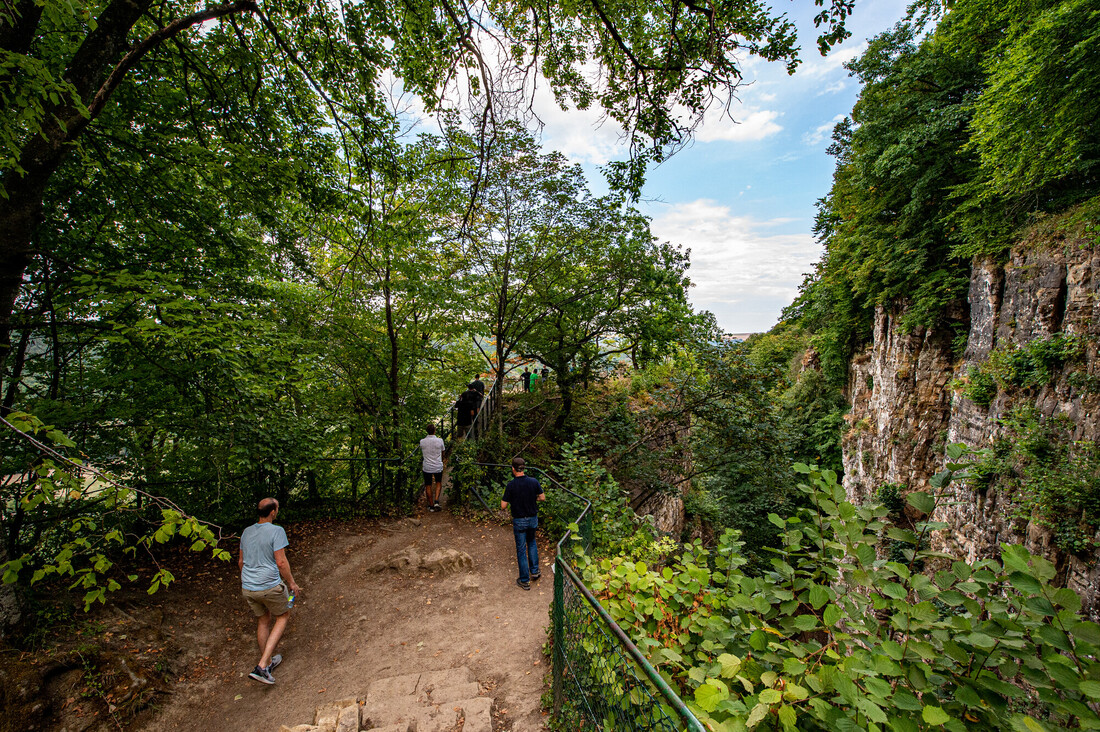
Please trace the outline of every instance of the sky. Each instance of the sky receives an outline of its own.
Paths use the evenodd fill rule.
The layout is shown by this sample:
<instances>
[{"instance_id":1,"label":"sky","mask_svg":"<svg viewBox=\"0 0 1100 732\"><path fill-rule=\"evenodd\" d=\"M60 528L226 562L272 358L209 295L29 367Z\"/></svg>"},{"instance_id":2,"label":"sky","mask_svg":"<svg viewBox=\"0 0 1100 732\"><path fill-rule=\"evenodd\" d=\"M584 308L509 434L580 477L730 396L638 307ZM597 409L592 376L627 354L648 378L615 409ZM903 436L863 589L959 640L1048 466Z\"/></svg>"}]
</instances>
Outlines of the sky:
<instances>
[{"instance_id":1,"label":"sky","mask_svg":"<svg viewBox=\"0 0 1100 732\"><path fill-rule=\"evenodd\" d=\"M859 94L859 84L842 65L863 53L867 39L893 26L905 15L906 0L858 0L848 26L853 35L823 58L817 50L812 18L817 9L810 0L776 0L776 11L785 11L798 26L803 64L789 77L782 65L749 58L743 66L746 83L730 109L736 123L716 111L705 118L693 144L649 172L640 207L651 218L654 236L691 250L691 300L696 309L713 311L721 328L730 333L762 332L771 328L796 296L804 274L810 271L822 253L812 234L815 202L829 191L835 161L826 152L833 126L849 113ZM548 96L536 103L536 110L545 124L542 134L543 149L556 149L584 167L593 192L605 190L599 166L626 155L618 131L612 124L600 124L598 112L561 111Z\"/></svg>"}]
</instances>

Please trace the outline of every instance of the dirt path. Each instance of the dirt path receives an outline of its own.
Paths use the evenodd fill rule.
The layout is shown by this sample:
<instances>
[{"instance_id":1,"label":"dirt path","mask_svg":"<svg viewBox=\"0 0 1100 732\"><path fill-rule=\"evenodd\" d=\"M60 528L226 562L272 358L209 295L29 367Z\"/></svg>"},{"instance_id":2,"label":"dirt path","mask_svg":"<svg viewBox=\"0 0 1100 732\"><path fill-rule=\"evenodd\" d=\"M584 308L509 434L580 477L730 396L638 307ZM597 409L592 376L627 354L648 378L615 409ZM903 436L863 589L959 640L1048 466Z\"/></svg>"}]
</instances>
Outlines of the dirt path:
<instances>
[{"instance_id":1,"label":"dirt path","mask_svg":"<svg viewBox=\"0 0 1100 732\"><path fill-rule=\"evenodd\" d=\"M312 722L315 707L348 697L364 697L373 679L466 666L474 672L483 692L493 698L493 729L525 732L546 729L540 703L547 667L541 649L545 642L553 590L549 548L540 541L540 558L545 577L525 592L516 586L515 550L510 525L503 522L478 524L444 512L421 514L416 522L351 522L314 529L319 536L306 536L309 525L290 526L288 557L303 592L278 651L284 656L273 686L264 686L246 677L256 660L255 623L240 595L236 563L218 566L199 592L182 587L161 604L164 614L162 633L186 652L173 666L186 670L163 705L142 723L143 730L207 730L276 732L281 726ZM424 556L435 549L454 549L471 555L474 566L452 573L369 571L368 566L410 546Z\"/></svg>"}]
</instances>

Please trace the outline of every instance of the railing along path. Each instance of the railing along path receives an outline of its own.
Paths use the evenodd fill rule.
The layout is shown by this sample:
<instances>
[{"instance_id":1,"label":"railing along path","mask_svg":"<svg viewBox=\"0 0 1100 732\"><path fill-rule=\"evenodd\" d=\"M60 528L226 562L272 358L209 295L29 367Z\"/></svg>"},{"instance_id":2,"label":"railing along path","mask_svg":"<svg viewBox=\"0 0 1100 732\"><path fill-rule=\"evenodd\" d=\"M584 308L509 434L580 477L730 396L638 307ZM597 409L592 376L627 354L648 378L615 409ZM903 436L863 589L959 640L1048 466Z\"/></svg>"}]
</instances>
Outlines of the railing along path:
<instances>
[{"instance_id":1,"label":"railing along path","mask_svg":"<svg viewBox=\"0 0 1100 732\"><path fill-rule=\"evenodd\" d=\"M581 536L574 538L572 530L567 530L556 546L554 566L553 643L553 715L565 729L598 729L622 731L705 732L704 728L680 698L595 597L569 559L574 544L580 543L586 554L592 546L592 506L590 501L560 483L540 468L527 465L527 471L537 473L548 486L574 497L584 507L573 523ZM486 468L510 469L507 464L475 463ZM489 506L475 486L469 486L483 506Z\"/></svg>"}]
</instances>

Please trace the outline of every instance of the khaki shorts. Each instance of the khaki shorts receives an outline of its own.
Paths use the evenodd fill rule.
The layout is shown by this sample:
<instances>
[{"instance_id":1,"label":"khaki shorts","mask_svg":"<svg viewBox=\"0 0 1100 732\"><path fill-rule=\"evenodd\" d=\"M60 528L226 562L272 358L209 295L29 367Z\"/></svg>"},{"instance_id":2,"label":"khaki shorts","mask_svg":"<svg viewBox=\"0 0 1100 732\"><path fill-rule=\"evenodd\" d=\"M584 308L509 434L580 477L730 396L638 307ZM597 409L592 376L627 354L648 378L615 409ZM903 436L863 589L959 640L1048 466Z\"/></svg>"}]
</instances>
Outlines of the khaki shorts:
<instances>
[{"instance_id":1,"label":"khaki shorts","mask_svg":"<svg viewBox=\"0 0 1100 732\"><path fill-rule=\"evenodd\" d=\"M260 591L242 590L242 595L246 600L256 617L261 617L269 612L274 616L278 616L288 612L289 593L286 583L281 583L275 587Z\"/></svg>"}]
</instances>

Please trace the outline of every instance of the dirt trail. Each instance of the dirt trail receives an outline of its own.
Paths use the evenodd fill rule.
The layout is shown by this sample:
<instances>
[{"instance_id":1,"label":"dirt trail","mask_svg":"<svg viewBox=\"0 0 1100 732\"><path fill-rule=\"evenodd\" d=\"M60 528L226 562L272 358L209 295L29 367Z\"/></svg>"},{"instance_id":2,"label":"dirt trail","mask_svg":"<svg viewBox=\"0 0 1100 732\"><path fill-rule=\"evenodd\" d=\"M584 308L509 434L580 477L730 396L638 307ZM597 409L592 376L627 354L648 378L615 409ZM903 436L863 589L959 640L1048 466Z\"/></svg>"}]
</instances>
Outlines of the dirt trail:
<instances>
[{"instance_id":1,"label":"dirt trail","mask_svg":"<svg viewBox=\"0 0 1100 732\"><path fill-rule=\"evenodd\" d=\"M255 622L240 596L236 564L219 566L206 594L192 591L163 603L165 635L186 648L188 673L141 728L156 730L207 730L276 732L281 726L312 722L315 707L347 697L364 697L372 680L411 673L468 666L494 703L494 731L532 732L546 728L540 704L547 664L540 650L545 642L553 589L549 547L539 541L544 577L527 592L516 586L515 550L510 525L500 522L478 524L444 512L420 514L418 527L409 521L349 522L317 531L328 536L306 536L309 525L290 526L288 557L302 592L279 650L285 659L275 673L276 686L264 686L246 677L256 661ZM473 568L449 574L372 572L367 567L409 546L424 555L438 548L464 551L473 558Z\"/></svg>"}]
</instances>

